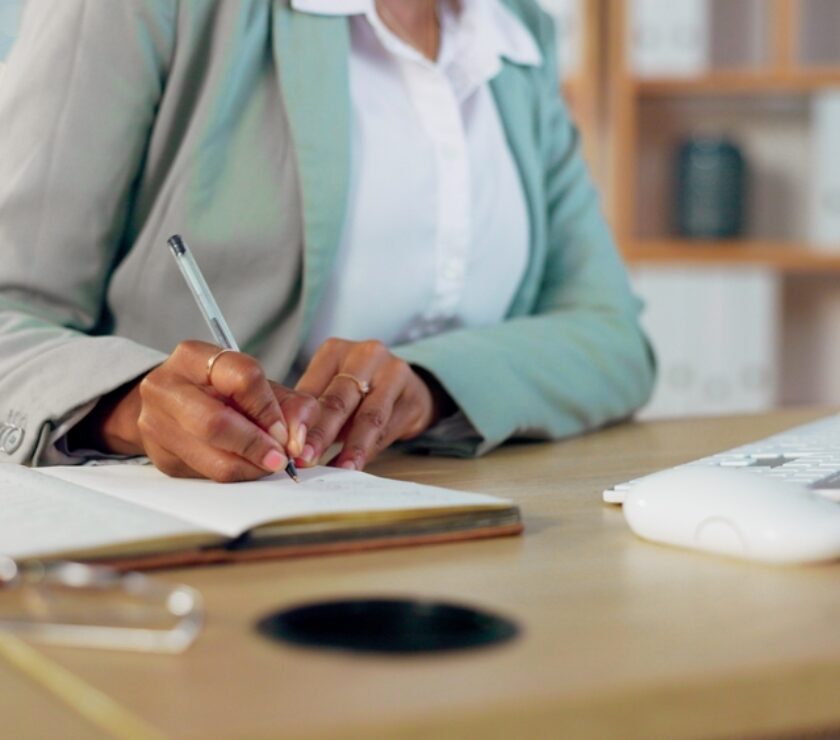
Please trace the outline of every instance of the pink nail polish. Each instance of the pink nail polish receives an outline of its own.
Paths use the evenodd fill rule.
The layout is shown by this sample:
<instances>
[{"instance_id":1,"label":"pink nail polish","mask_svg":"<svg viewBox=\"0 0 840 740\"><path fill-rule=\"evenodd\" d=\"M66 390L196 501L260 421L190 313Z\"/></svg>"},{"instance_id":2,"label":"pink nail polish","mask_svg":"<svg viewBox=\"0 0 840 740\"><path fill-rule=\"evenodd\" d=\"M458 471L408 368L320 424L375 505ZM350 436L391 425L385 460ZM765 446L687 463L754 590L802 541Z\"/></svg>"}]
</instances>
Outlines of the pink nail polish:
<instances>
[{"instance_id":1,"label":"pink nail polish","mask_svg":"<svg viewBox=\"0 0 840 740\"><path fill-rule=\"evenodd\" d=\"M305 424L300 424L295 431L293 442L290 446L294 449L291 451L298 455L301 455L306 443L307 427Z\"/></svg>"},{"instance_id":2,"label":"pink nail polish","mask_svg":"<svg viewBox=\"0 0 840 740\"><path fill-rule=\"evenodd\" d=\"M280 445L285 446L288 441L288 431L286 427L282 422L278 421L273 424L268 430L271 437L277 441Z\"/></svg>"},{"instance_id":3,"label":"pink nail polish","mask_svg":"<svg viewBox=\"0 0 840 740\"><path fill-rule=\"evenodd\" d=\"M301 458L305 461L306 464L313 464L315 456L315 451L312 445L306 444L303 449L301 454Z\"/></svg>"},{"instance_id":4,"label":"pink nail polish","mask_svg":"<svg viewBox=\"0 0 840 740\"><path fill-rule=\"evenodd\" d=\"M270 450L265 456L262 463L264 467L273 472L277 472L285 467L287 463L286 457L277 450Z\"/></svg>"},{"instance_id":5,"label":"pink nail polish","mask_svg":"<svg viewBox=\"0 0 840 740\"><path fill-rule=\"evenodd\" d=\"M346 461L340 465L340 468L347 470L356 470L356 465L351 461Z\"/></svg>"}]
</instances>

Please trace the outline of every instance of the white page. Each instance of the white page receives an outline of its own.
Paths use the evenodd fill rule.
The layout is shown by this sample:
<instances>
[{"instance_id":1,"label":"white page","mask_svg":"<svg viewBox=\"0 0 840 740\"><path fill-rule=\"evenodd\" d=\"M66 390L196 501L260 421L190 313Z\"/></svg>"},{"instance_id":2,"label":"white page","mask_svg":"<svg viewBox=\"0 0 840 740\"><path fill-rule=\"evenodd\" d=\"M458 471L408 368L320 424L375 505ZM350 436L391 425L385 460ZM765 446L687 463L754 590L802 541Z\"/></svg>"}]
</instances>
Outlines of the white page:
<instances>
[{"instance_id":1,"label":"white page","mask_svg":"<svg viewBox=\"0 0 840 740\"><path fill-rule=\"evenodd\" d=\"M206 480L170 478L151 466L123 464L79 467L53 467L40 469L46 474L195 523L208 530L234 537L261 524L318 515L365 513L446 508L507 507L511 502L490 496L453 491L446 489L385 479L359 472L323 467L300 470L301 484L296 484L282 472L258 481L233 484L221 484Z\"/></svg>"},{"instance_id":2,"label":"white page","mask_svg":"<svg viewBox=\"0 0 840 740\"><path fill-rule=\"evenodd\" d=\"M0 553L15 558L24 558L88 550L123 542L134 542L201 533L202 529L196 525L115 499L44 475L37 471L18 465L0 463Z\"/></svg>"}]
</instances>

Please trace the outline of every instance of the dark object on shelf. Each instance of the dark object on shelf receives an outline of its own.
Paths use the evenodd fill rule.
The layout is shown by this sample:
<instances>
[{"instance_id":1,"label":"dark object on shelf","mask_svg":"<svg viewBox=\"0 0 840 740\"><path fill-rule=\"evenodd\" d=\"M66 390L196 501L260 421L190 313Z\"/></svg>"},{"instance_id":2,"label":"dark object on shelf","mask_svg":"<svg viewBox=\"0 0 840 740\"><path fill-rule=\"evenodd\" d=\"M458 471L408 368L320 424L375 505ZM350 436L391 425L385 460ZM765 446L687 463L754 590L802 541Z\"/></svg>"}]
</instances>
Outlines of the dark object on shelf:
<instances>
[{"instance_id":1,"label":"dark object on shelf","mask_svg":"<svg viewBox=\"0 0 840 740\"><path fill-rule=\"evenodd\" d=\"M698 137L683 142L679 148L677 166L677 193L676 226L679 235L686 238L721 239L738 237L743 234L746 179L746 166L742 151L730 140L723 137Z\"/></svg>"},{"instance_id":2,"label":"dark object on shelf","mask_svg":"<svg viewBox=\"0 0 840 740\"><path fill-rule=\"evenodd\" d=\"M355 652L396 653L426 653L480 647L510 640L518 634L518 627L506 618L468 607L439 602L407 599L352 599L322 602L290 608L263 618L257 625L258 632L269 638L311 647L347 650Z\"/></svg>"}]
</instances>

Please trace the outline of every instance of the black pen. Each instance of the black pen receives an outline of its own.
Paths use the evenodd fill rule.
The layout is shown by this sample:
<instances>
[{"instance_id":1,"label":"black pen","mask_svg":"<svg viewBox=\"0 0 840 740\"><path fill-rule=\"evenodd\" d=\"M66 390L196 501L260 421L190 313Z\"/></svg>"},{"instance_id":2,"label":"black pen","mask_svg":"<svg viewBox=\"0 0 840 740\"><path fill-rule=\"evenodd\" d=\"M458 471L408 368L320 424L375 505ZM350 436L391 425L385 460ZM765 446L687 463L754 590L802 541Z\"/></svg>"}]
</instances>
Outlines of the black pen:
<instances>
[{"instance_id":1,"label":"black pen","mask_svg":"<svg viewBox=\"0 0 840 740\"><path fill-rule=\"evenodd\" d=\"M216 302L204 277L185 242L180 235L176 234L169 238L167 242L175 258L177 264L198 306L217 342L221 348L239 352L239 348ZM292 480L299 484L299 475L293 460L289 458L285 471Z\"/></svg>"}]
</instances>

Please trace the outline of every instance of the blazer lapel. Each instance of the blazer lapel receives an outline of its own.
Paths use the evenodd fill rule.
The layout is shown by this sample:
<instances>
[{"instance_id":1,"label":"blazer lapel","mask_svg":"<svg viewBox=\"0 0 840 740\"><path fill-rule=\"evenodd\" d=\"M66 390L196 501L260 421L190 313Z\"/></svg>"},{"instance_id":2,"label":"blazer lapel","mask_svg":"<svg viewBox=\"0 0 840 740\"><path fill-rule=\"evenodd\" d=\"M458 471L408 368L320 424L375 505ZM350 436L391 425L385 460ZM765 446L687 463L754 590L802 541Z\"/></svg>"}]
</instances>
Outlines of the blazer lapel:
<instances>
[{"instance_id":1,"label":"blazer lapel","mask_svg":"<svg viewBox=\"0 0 840 740\"><path fill-rule=\"evenodd\" d=\"M349 184L350 156L350 110L348 64L350 46L347 18L315 15L294 11L284 2L275 0L273 36L274 53L296 152L303 205L305 249L303 287L304 306L302 336L306 336L328 280L342 232Z\"/></svg>"},{"instance_id":2,"label":"blazer lapel","mask_svg":"<svg viewBox=\"0 0 840 740\"><path fill-rule=\"evenodd\" d=\"M545 233L545 208L544 193L540 181L542 169L538 142L535 138L534 126L529 113L534 107L534 84L529 78L528 69L505 61L502 70L490 83L505 132L507 141L516 163L528 206L530 232L529 258L527 270L509 310L509 316L525 315L533 305L541 275L546 240Z\"/></svg>"}]
</instances>

